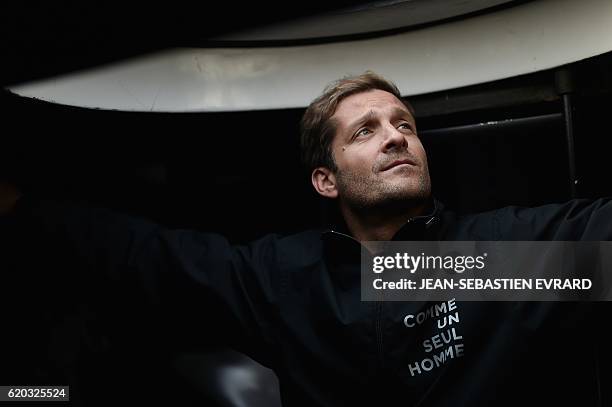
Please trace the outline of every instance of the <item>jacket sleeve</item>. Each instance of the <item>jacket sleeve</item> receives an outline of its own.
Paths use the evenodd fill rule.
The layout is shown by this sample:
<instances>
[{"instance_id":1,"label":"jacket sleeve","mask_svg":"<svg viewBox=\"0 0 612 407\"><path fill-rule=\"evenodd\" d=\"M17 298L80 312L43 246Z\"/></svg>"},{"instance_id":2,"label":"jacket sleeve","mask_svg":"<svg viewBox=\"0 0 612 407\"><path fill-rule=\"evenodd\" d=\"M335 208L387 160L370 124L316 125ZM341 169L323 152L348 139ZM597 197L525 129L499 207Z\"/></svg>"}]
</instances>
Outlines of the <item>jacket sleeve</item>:
<instances>
[{"instance_id":1,"label":"jacket sleeve","mask_svg":"<svg viewBox=\"0 0 612 407\"><path fill-rule=\"evenodd\" d=\"M587 241L612 240L612 198L601 198L596 200L580 199L571 200L561 204L553 204L532 208L524 208L512 206L504 208L496 212L495 220L495 226L499 240L563 240L574 241L583 240Z\"/></svg>"},{"instance_id":2,"label":"jacket sleeve","mask_svg":"<svg viewBox=\"0 0 612 407\"><path fill-rule=\"evenodd\" d=\"M110 304L121 298L128 299L126 305L142 306L142 302L157 313L160 323L184 336L208 335L251 354L249 347L255 343L269 342L269 323L277 298L275 280L270 277L276 270L276 236L269 236L245 246L231 246L223 236L186 230L169 230L146 220L117 213L110 210L59 202L22 198L15 211L16 227L25 242L36 240L40 244L30 246L32 257L37 255L37 247L50 244L78 263L79 281L88 281L78 290L105 290L101 298ZM49 272L57 273L63 272L57 265L48 265ZM196 342L204 338L191 337L184 340Z\"/></svg>"}]
</instances>

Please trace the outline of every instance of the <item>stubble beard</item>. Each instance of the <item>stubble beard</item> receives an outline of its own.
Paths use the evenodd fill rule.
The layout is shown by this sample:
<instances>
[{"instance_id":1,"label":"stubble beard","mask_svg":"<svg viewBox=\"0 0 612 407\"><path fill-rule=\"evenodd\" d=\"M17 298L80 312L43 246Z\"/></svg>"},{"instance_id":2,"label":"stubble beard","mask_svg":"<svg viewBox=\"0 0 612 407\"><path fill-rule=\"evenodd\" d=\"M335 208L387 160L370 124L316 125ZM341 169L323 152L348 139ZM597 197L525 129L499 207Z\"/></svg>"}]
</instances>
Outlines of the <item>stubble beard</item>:
<instances>
[{"instance_id":1,"label":"stubble beard","mask_svg":"<svg viewBox=\"0 0 612 407\"><path fill-rule=\"evenodd\" d=\"M358 212L387 211L393 212L404 211L409 207L420 205L431 197L431 186L428 171L426 166L400 183L388 183L379 178L372 172L368 177L348 171L337 170L336 180L340 198L344 204L353 211Z\"/></svg>"}]
</instances>

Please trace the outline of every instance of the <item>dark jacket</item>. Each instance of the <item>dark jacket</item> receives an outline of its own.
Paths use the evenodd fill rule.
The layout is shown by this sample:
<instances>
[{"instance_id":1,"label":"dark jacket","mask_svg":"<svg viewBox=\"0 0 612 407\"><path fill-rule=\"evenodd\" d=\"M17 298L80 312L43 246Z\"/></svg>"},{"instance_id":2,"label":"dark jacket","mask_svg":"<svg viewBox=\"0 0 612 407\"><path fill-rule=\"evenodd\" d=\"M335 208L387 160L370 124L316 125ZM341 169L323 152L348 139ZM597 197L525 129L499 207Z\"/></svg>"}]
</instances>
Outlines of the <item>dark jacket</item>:
<instances>
[{"instance_id":1,"label":"dark jacket","mask_svg":"<svg viewBox=\"0 0 612 407\"><path fill-rule=\"evenodd\" d=\"M275 370L279 377L283 406L393 405L452 406L535 404L560 405L596 405L601 402L602 368L597 365L597 330L591 317L601 309L592 304L544 303L494 303L468 302L455 304L458 322L447 330L437 328L433 318L409 329L404 323L404 318L432 308L432 303L404 302L364 302L360 300L359 242L337 231L309 231L286 237L270 235L244 246L231 246L223 236L185 230L168 230L150 222L100 209L23 199L14 216L24 236L52 237L53 244L70 252L80 264L90 286L105 287L101 299L111 305L127 297L151 310L165 333L171 332L171 346L197 347L201 343L217 340L232 346ZM533 208L509 207L475 215L457 216L437 203L431 214L408 220L393 240L609 240L612 236L612 202L606 198L593 201L579 200ZM423 342L439 334L444 347L433 352Z\"/></svg>"}]
</instances>

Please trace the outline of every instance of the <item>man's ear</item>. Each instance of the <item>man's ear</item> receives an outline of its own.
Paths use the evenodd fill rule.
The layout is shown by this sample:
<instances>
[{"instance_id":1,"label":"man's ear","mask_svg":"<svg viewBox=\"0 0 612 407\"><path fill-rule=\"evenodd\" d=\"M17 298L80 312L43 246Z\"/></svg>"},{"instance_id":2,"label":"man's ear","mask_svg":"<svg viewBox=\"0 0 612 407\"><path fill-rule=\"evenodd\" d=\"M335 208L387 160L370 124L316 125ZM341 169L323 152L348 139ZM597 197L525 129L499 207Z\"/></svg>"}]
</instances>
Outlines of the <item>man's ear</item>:
<instances>
[{"instance_id":1,"label":"man's ear","mask_svg":"<svg viewBox=\"0 0 612 407\"><path fill-rule=\"evenodd\" d=\"M336 183L336 179L334 173L329 169L325 167L318 167L313 170L311 175L311 179L313 186L318 193L323 196L327 198L337 198L338 194Z\"/></svg>"}]
</instances>

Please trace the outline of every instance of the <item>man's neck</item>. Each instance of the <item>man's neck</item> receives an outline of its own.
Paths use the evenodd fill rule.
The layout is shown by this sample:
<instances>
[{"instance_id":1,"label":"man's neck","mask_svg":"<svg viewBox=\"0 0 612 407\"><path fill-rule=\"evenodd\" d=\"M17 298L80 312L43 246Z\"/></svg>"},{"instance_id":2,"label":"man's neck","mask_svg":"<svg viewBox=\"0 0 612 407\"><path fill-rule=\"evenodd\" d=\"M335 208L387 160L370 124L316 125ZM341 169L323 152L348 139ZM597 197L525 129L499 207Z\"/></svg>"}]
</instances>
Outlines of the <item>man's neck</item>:
<instances>
[{"instance_id":1,"label":"man's neck","mask_svg":"<svg viewBox=\"0 0 612 407\"><path fill-rule=\"evenodd\" d=\"M379 210L371 210L366 213L358 213L346 207L341 206L341 212L349 231L354 238L360 241L387 241L391 239L408 220L416 216L424 215L429 205L429 201L425 201L416 205L408 206L402 211L395 213L391 211Z\"/></svg>"}]
</instances>

